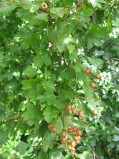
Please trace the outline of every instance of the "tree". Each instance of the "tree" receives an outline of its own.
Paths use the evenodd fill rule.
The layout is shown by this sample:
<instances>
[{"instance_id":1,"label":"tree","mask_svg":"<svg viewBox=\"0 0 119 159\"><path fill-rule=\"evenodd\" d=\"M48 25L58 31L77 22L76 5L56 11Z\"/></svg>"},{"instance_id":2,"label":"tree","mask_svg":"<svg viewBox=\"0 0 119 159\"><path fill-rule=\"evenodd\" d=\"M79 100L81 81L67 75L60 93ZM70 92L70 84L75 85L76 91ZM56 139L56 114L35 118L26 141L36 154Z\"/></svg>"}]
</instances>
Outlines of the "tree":
<instances>
[{"instance_id":1,"label":"tree","mask_svg":"<svg viewBox=\"0 0 119 159\"><path fill-rule=\"evenodd\" d=\"M61 158L59 159L70 158L108 158L113 159L118 158L118 152L119 148L117 143L119 139L118 133L117 122L119 115L117 108L118 99L115 103L115 101L118 91L115 84L119 81L110 80L110 75L104 71L110 72L115 80L118 72L112 72L118 66L118 39L119 31L115 28L119 25L118 20L118 1L104 0L91 1L59 0L51 0L47 1L37 0L23 0L19 1L7 0L1 0L0 5L0 83L0 87L1 105L0 110L1 114L0 118L1 122L0 129L0 157L4 159L10 158L27 159L31 158L40 159ZM112 66L110 63L110 55L112 58ZM114 118L116 114L117 119ZM114 54L111 53L113 50Z\"/></svg>"}]
</instances>

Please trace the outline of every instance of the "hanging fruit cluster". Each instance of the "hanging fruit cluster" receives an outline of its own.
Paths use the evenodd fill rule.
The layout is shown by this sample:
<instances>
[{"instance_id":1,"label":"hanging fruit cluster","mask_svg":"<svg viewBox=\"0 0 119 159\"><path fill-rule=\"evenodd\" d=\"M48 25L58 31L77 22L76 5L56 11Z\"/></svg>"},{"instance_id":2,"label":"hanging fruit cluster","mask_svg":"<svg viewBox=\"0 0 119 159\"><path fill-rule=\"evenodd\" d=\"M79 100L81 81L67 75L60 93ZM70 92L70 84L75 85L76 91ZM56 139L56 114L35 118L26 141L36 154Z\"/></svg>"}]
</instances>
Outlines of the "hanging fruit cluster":
<instances>
[{"instance_id":1,"label":"hanging fruit cluster","mask_svg":"<svg viewBox=\"0 0 119 159\"><path fill-rule=\"evenodd\" d=\"M64 149L67 144L68 146L68 148L71 153L74 153L75 151L75 146L80 143L81 139L82 134L83 136L83 131L79 129L75 126L71 125L73 126L69 126L68 128L63 128L63 129L60 135L60 140L63 147L64 145ZM52 133L56 133L57 131L56 126L55 128L51 122L50 124L48 124L49 131L50 129Z\"/></svg>"},{"instance_id":2,"label":"hanging fruit cluster","mask_svg":"<svg viewBox=\"0 0 119 159\"><path fill-rule=\"evenodd\" d=\"M77 105L75 108L75 102L71 102L66 108L64 112L64 114L63 118L70 116L68 120L64 122L64 118L63 121L64 123L62 131L60 135L60 142L61 144L64 148L65 149L67 145L69 151L72 153L75 153L75 148L77 144L80 144L82 136L83 136L83 129L82 129L80 124L79 128L73 121L74 121L76 116L76 118L80 118L82 121L85 116L85 112L82 107L80 110ZM96 79L101 80L101 76L102 75L98 74L93 75L92 71L88 68L86 69L84 69L83 72L86 76L90 76L91 78L91 82L90 80L89 87L90 87L94 89L97 89L97 85L96 84L93 80L92 77ZM57 134L57 128L55 124L55 121L52 122L48 124L48 128L53 134ZM46 3L42 3L40 6L40 9L45 12L47 11L49 7ZM98 113L98 111L94 109L92 111L91 109L92 115L96 116ZM78 2L77 7L82 7L85 5L81 2ZM55 44L54 46L53 44L53 50L57 49L56 48ZM48 38L48 42L51 42L50 37ZM71 121L69 120L70 118L71 116ZM84 96L83 98L85 98Z\"/></svg>"},{"instance_id":3,"label":"hanging fruit cluster","mask_svg":"<svg viewBox=\"0 0 119 159\"><path fill-rule=\"evenodd\" d=\"M85 69L85 74L89 76L93 73L91 71L90 69ZM90 87L92 88L96 88L96 84L94 82L90 82ZM97 74L93 77L95 77L95 79L101 80L101 75L99 74Z\"/></svg>"},{"instance_id":4,"label":"hanging fruit cluster","mask_svg":"<svg viewBox=\"0 0 119 159\"><path fill-rule=\"evenodd\" d=\"M80 144L82 136L83 136L83 130L82 130L76 126L72 122L66 121L67 122L65 126L65 123L64 126L60 135L60 142L61 144L64 148L65 149L67 145L69 151L72 153L75 153L75 148L77 144ZM64 116L65 119L65 116L70 116L70 114L73 122L74 120L73 118L77 117L78 118L82 120L85 116L85 111L82 109L79 110L79 108L74 106L74 104L69 104L66 108ZM84 72L87 76L91 76L91 75L96 79L101 80L101 75L99 74L93 75L91 70L89 69L85 69ZM57 133L57 129L52 122L48 124L48 128L53 134ZM97 83L91 82L89 84L91 88L95 89L97 87L96 84ZM91 111L93 116L94 116L98 115L98 111L94 109Z\"/></svg>"}]
</instances>

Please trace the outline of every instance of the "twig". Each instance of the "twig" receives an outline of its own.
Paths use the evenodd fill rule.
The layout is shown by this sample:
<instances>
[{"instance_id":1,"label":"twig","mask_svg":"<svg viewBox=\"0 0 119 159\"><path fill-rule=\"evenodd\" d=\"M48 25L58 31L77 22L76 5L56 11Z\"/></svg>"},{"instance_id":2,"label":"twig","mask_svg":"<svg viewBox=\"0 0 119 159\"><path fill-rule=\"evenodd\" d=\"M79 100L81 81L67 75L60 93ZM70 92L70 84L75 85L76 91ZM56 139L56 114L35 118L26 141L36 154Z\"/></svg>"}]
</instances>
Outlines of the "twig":
<instances>
[{"instance_id":1,"label":"twig","mask_svg":"<svg viewBox=\"0 0 119 159\"><path fill-rule=\"evenodd\" d=\"M93 153L93 157L95 157L92 159L96 159L96 158L99 159L95 152L93 148L91 147Z\"/></svg>"}]
</instances>

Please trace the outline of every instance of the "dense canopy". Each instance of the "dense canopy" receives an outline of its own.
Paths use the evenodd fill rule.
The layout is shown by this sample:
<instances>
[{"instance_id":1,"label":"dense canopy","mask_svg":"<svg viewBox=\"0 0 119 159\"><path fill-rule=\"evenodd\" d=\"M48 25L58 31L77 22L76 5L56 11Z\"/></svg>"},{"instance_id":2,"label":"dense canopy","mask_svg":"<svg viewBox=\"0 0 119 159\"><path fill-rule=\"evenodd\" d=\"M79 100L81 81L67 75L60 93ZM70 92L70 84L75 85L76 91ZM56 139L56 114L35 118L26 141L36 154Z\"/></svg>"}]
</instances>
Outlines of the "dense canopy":
<instances>
[{"instance_id":1,"label":"dense canopy","mask_svg":"<svg viewBox=\"0 0 119 159\"><path fill-rule=\"evenodd\" d=\"M118 107L119 103L119 81L118 77L119 69L119 4L118 0L29 0L0 0L0 159L90 159L119 159L119 111Z\"/></svg>"}]
</instances>

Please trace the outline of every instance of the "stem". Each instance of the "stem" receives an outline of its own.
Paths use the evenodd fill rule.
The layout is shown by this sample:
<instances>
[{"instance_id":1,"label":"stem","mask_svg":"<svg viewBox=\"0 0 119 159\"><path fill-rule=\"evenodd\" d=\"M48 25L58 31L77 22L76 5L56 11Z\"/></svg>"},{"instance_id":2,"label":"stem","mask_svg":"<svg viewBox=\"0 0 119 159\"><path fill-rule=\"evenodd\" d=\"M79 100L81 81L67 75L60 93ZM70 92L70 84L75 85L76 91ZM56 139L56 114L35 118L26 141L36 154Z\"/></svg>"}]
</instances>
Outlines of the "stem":
<instances>
[{"instance_id":1,"label":"stem","mask_svg":"<svg viewBox=\"0 0 119 159\"><path fill-rule=\"evenodd\" d=\"M99 159L95 152L93 148L91 147L93 154L93 159L97 159L95 158Z\"/></svg>"}]
</instances>

